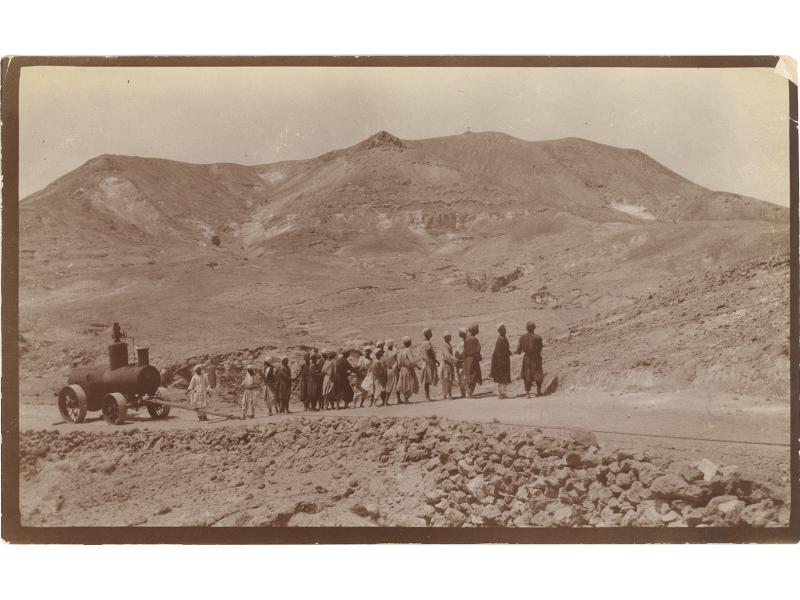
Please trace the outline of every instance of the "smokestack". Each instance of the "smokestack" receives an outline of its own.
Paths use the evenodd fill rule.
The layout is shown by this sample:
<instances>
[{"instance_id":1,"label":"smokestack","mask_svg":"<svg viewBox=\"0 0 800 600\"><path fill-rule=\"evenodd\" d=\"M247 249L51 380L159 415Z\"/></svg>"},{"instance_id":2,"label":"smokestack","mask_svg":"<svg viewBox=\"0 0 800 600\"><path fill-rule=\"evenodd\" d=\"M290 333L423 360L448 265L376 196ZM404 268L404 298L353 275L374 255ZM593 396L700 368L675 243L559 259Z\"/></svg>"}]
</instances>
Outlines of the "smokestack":
<instances>
[{"instance_id":1,"label":"smokestack","mask_svg":"<svg viewBox=\"0 0 800 600\"><path fill-rule=\"evenodd\" d=\"M149 348L145 347L143 348L137 348L137 362L138 366L149 366Z\"/></svg>"}]
</instances>

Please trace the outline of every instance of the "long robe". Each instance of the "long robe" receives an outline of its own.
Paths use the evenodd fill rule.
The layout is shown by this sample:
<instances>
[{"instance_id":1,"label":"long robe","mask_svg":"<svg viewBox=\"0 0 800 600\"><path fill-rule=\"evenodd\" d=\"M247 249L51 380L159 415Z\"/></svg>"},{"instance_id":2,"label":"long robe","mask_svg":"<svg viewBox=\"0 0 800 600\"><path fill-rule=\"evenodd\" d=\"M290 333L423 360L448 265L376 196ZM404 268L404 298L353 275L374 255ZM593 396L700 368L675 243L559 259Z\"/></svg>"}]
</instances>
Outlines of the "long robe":
<instances>
[{"instance_id":1,"label":"long robe","mask_svg":"<svg viewBox=\"0 0 800 600\"><path fill-rule=\"evenodd\" d=\"M398 350L392 349L391 350L387 350L383 358L387 373L387 381L386 390L389 395L393 394L396 390L398 377Z\"/></svg>"},{"instance_id":2,"label":"long robe","mask_svg":"<svg viewBox=\"0 0 800 600\"><path fill-rule=\"evenodd\" d=\"M358 361L356 367L356 384L358 389L360 389L363 382L369 373L371 368L372 363L372 359L365 356L361 356Z\"/></svg>"},{"instance_id":3,"label":"long robe","mask_svg":"<svg viewBox=\"0 0 800 600\"><path fill-rule=\"evenodd\" d=\"M210 387L208 379L205 373L199 374L195 373L192 377L187 390L190 394L191 404L196 408L204 408L208 406L210 398Z\"/></svg>"},{"instance_id":4,"label":"long robe","mask_svg":"<svg viewBox=\"0 0 800 600\"><path fill-rule=\"evenodd\" d=\"M281 412L288 412L288 408L291 395L292 381L291 371L288 365L281 365L275 369L276 386L278 405Z\"/></svg>"},{"instance_id":5,"label":"long robe","mask_svg":"<svg viewBox=\"0 0 800 600\"><path fill-rule=\"evenodd\" d=\"M543 346L542 338L538 334L532 333L524 333L519 339L517 349L518 354L523 354L523 358L520 375L521 379L525 382L526 389L529 390L532 382L537 382L541 384L543 380L543 363L541 354Z\"/></svg>"},{"instance_id":6,"label":"long robe","mask_svg":"<svg viewBox=\"0 0 800 600\"><path fill-rule=\"evenodd\" d=\"M475 336L470 334L465 338L463 351L464 361L464 375L465 383L469 385L479 384L483 384L480 362L482 360L480 343Z\"/></svg>"},{"instance_id":7,"label":"long robe","mask_svg":"<svg viewBox=\"0 0 800 600\"><path fill-rule=\"evenodd\" d=\"M388 381L388 375L385 362L382 357L381 359L374 359L371 370L374 383L374 393L377 395L386 390Z\"/></svg>"},{"instance_id":8,"label":"long robe","mask_svg":"<svg viewBox=\"0 0 800 600\"><path fill-rule=\"evenodd\" d=\"M308 405L308 371L309 363L303 362L301 365L298 375L298 379L299 393L301 401L306 408Z\"/></svg>"},{"instance_id":9,"label":"long robe","mask_svg":"<svg viewBox=\"0 0 800 600\"><path fill-rule=\"evenodd\" d=\"M337 399L342 400L348 405L353 399L353 388L350 379L350 374L355 372L356 370L346 356L341 356L336 362L334 372L334 393Z\"/></svg>"},{"instance_id":10,"label":"long robe","mask_svg":"<svg viewBox=\"0 0 800 600\"><path fill-rule=\"evenodd\" d=\"M463 396L465 389L464 366L464 357L463 353L464 347L464 340L459 337L459 340L455 349L454 355L456 359L455 366L455 370L457 379Z\"/></svg>"},{"instance_id":11,"label":"long robe","mask_svg":"<svg viewBox=\"0 0 800 600\"><path fill-rule=\"evenodd\" d=\"M456 372L456 363L457 361L451 343L445 342L442 348L442 353L441 379L443 383L447 381L451 383L455 381L457 377Z\"/></svg>"},{"instance_id":12,"label":"long robe","mask_svg":"<svg viewBox=\"0 0 800 600\"><path fill-rule=\"evenodd\" d=\"M334 367L334 363L331 359L326 359L322 366L321 371L323 377L322 390L322 396L325 400L329 395L333 393L334 387L334 379L333 375Z\"/></svg>"},{"instance_id":13,"label":"long robe","mask_svg":"<svg viewBox=\"0 0 800 600\"><path fill-rule=\"evenodd\" d=\"M426 340L421 347L421 357L424 362L420 382L424 385L438 385L439 377L438 379L437 363L435 351L430 340Z\"/></svg>"},{"instance_id":14,"label":"long robe","mask_svg":"<svg viewBox=\"0 0 800 600\"><path fill-rule=\"evenodd\" d=\"M510 346L507 337L499 335L497 339L492 358L490 376L496 383L503 384L507 384L511 383L510 366Z\"/></svg>"},{"instance_id":15,"label":"long robe","mask_svg":"<svg viewBox=\"0 0 800 600\"><path fill-rule=\"evenodd\" d=\"M275 367L269 365L263 370L264 388L263 399L271 414L273 404L276 404L277 397L275 383Z\"/></svg>"},{"instance_id":16,"label":"long robe","mask_svg":"<svg viewBox=\"0 0 800 600\"><path fill-rule=\"evenodd\" d=\"M250 415L254 415L256 399L258 394L258 386L254 376L245 370L242 386L244 388L241 402L242 414L244 417L249 412Z\"/></svg>"},{"instance_id":17,"label":"long robe","mask_svg":"<svg viewBox=\"0 0 800 600\"><path fill-rule=\"evenodd\" d=\"M322 367L320 361L318 360L310 362L308 372L308 385L307 389L309 405L315 409L322 409L322 396L323 380L324 376L322 372Z\"/></svg>"},{"instance_id":18,"label":"long robe","mask_svg":"<svg viewBox=\"0 0 800 600\"><path fill-rule=\"evenodd\" d=\"M396 390L407 396L418 393L419 389L419 381L416 374L416 360L412 348L402 348L397 355L397 364L399 371Z\"/></svg>"}]
</instances>

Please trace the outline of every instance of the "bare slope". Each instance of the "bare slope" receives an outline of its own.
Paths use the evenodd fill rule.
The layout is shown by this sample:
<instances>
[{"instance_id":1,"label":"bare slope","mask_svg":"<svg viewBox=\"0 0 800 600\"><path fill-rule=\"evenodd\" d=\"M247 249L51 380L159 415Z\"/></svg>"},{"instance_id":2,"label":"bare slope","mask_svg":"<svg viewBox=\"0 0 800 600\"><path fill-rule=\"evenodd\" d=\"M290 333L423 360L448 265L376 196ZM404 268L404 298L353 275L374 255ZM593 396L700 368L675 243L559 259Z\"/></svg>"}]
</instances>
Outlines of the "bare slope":
<instances>
[{"instance_id":1,"label":"bare slope","mask_svg":"<svg viewBox=\"0 0 800 600\"><path fill-rule=\"evenodd\" d=\"M402 140L382 131L356 145L307 160L255 166L189 164L150 158L101 156L21 202L20 276L21 380L24 399L49 401L73 362L100 362L111 322L123 321L141 343L153 346L153 360L161 364L179 363L187 357L267 346L339 345L345 341L417 335L424 325L453 330L471 321L480 322L492 340L494 325L502 319L516 332L533 314L545 334L556 337L575 324L602 319L679 280L731 269L740 263L784 254L788 246L788 211L753 199L709 191L688 181L639 152L574 139L528 142L492 132L422 140ZM749 306L759 299L757 290L746 289L737 300ZM580 339L572 339L560 357L582 352ZM618 353L620 340L603 338L596 342ZM663 321L664 332L676 331L673 323ZM692 289L697 298L709 293L705 288ZM222 240L220 248L211 243L214 234Z\"/></svg>"}]
</instances>

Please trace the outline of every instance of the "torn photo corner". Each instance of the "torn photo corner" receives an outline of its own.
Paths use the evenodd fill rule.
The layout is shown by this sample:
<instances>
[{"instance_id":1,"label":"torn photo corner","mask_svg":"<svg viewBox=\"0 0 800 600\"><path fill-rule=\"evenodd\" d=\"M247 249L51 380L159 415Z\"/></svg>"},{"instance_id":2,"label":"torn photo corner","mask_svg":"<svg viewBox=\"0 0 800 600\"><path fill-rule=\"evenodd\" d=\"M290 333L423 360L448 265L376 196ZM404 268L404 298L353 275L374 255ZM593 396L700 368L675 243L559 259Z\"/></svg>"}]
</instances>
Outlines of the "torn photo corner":
<instances>
[{"instance_id":1,"label":"torn photo corner","mask_svg":"<svg viewBox=\"0 0 800 600\"><path fill-rule=\"evenodd\" d=\"M798 540L797 285L797 67L790 56L756 57L17 57L3 61L3 538L11 542L59 543L702 542L789 542Z\"/></svg>"}]
</instances>

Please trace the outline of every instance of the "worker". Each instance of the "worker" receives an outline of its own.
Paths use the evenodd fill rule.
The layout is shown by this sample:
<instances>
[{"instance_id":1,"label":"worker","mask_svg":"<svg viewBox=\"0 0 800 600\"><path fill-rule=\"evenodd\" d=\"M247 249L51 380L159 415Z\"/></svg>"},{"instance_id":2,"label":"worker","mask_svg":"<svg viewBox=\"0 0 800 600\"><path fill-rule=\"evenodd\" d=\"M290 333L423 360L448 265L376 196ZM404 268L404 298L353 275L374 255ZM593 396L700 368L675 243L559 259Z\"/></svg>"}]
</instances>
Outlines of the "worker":
<instances>
[{"instance_id":1,"label":"worker","mask_svg":"<svg viewBox=\"0 0 800 600\"><path fill-rule=\"evenodd\" d=\"M242 385L243 393L241 402L242 414L241 420L245 420L247 417L254 418L255 414L255 404L257 395L258 385L256 381L255 372L254 368L252 364L248 364L245 369Z\"/></svg>"},{"instance_id":2,"label":"worker","mask_svg":"<svg viewBox=\"0 0 800 600\"><path fill-rule=\"evenodd\" d=\"M420 353L423 364L421 378L421 383L423 384L426 400L431 402L430 389L431 385L438 385L439 380L438 373L438 367L439 363L431 340L432 332L431 328L424 328L423 333L424 341L421 346Z\"/></svg>"},{"instance_id":3,"label":"worker","mask_svg":"<svg viewBox=\"0 0 800 600\"><path fill-rule=\"evenodd\" d=\"M289 414L289 403L291 395L292 385L292 376L288 357L284 357L281 362L281 365L277 368L275 373L277 394L277 401L279 412Z\"/></svg>"},{"instance_id":4,"label":"worker","mask_svg":"<svg viewBox=\"0 0 800 600\"><path fill-rule=\"evenodd\" d=\"M380 400L379 406L386 406L388 401L388 396L386 390L388 379L385 360L383 360L384 356L384 350L381 346L377 348L372 364L371 372L373 380L373 400Z\"/></svg>"},{"instance_id":5,"label":"worker","mask_svg":"<svg viewBox=\"0 0 800 600\"><path fill-rule=\"evenodd\" d=\"M298 375L299 396L306 412L309 408L308 385L310 354L305 351Z\"/></svg>"},{"instance_id":6,"label":"worker","mask_svg":"<svg viewBox=\"0 0 800 600\"><path fill-rule=\"evenodd\" d=\"M323 353L325 357L321 371L323 375L323 383L322 392L323 404L325 409L332 409L334 405L334 373L336 353L332 350L328 350Z\"/></svg>"},{"instance_id":7,"label":"worker","mask_svg":"<svg viewBox=\"0 0 800 600\"><path fill-rule=\"evenodd\" d=\"M468 329L468 333L464 340L464 348L463 352L464 360L464 375L467 398L472 398L477 385L482 384L482 375L480 365L482 359L480 341L476 338L479 333L479 327L477 323L473 323Z\"/></svg>"},{"instance_id":8,"label":"worker","mask_svg":"<svg viewBox=\"0 0 800 600\"><path fill-rule=\"evenodd\" d=\"M362 353L356 362L355 371L352 377L355 382L353 390L353 408L356 408L356 403L359 403L359 408L364 407L364 400L372 396L372 377L367 380L372 364L372 348L369 346L364 346ZM363 386L364 381L367 381L368 387L368 392Z\"/></svg>"},{"instance_id":9,"label":"worker","mask_svg":"<svg viewBox=\"0 0 800 600\"><path fill-rule=\"evenodd\" d=\"M311 410L317 411L322 409L322 387L323 383L322 364L321 358L315 350L310 357L308 379L308 388L309 406Z\"/></svg>"},{"instance_id":10,"label":"worker","mask_svg":"<svg viewBox=\"0 0 800 600\"><path fill-rule=\"evenodd\" d=\"M356 391L358 394L357 398L360 398L360 402L359 407L363 407L366 398L371 398L371 405L374 404L374 400L372 378L370 375L372 364L372 348L369 346L364 346L362 355L357 362L356 367ZM354 398L354 409L356 406L356 401ZM363 385L366 381L366 386Z\"/></svg>"},{"instance_id":11,"label":"worker","mask_svg":"<svg viewBox=\"0 0 800 600\"><path fill-rule=\"evenodd\" d=\"M334 371L334 392L336 399L337 408L348 408L353 398L353 388L349 376L357 370L349 360L352 350L346 347L342 352L340 357L336 361Z\"/></svg>"},{"instance_id":12,"label":"worker","mask_svg":"<svg viewBox=\"0 0 800 600\"><path fill-rule=\"evenodd\" d=\"M541 354L543 346L542 337L535 333L536 326L534 322L530 321L526 324L527 333L523 334L519 339L516 354L523 354L520 376L524 384L527 398L530 398L530 392L534 382L536 385L536 396L542 396L541 388L543 380L543 367Z\"/></svg>"},{"instance_id":13,"label":"worker","mask_svg":"<svg viewBox=\"0 0 800 600\"><path fill-rule=\"evenodd\" d=\"M451 343L451 336L450 332L444 332L443 338L441 376L443 399L452 399L452 386L456 379L456 360Z\"/></svg>"},{"instance_id":14,"label":"worker","mask_svg":"<svg viewBox=\"0 0 800 600\"><path fill-rule=\"evenodd\" d=\"M419 382L416 373L416 360L411 346L412 342L410 337L407 336L403 338L403 348L398 351L397 356L398 377L396 390L398 394L398 403L402 404L406 404L410 403L410 396L419 392ZM401 393L404 400L400 399Z\"/></svg>"},{"instance_id":15,"label":"worker","mask_svg":"<svg viewBox=\"0 0 800 600\"><path fill-rule=\"evenodd\" d=\"M264 390L263 397L270 416L273 414L272 408L275 403L276 413L278 412L276 391L275 384L275 367L273 366L274 358L269 357L264 360L263 376L264 384Z\"/></svg>"},{"instance_id":16,"label":"worker","mask_svg":"<svg viewBox=\"0 0 800 600\"><path fill-rule=\"evenodd\" d=\"M397 360L397 350L395 350L395 344L393 339L386 340L386 351L384 357L384 363L386 367L387 376L386 393L386 405L394 392L397 396L398 403L400 403L400 394L397 388L397 383L399 371Z\"/></svg>"},{"instance_id":17,"label":"worker","mask_svg":"<svg viewBox=\"0 0 800 600\"><path fill-rule=\"evenodd\" d=\"M202 370L200 365L194 366L194 373L185 394L190 394L191 404L197 412L198 420L203 421L208 421L206 410L209 403L211 390L207 376Z\"/></svg>"},{"instance_id":18,"label":"worker","mask_svg":"<svg viewBox=\"0 0 800 600\"><path fill-rule=\"evenodd\" d=\"M460 328L458 332L459 340L458 345L456 346L454 354L456 358L456 365L455 363L456 374L462 399L466 396L466 391L464 373L464 358L463 354L464 346L464 341L467 335L467 332L465 328Z\"/></svg>"},{"instance_id":19,"label":"worker","mask_svg":"<svg viewBox=\"0 0 800 600\"><path fill-rule=\"evenodd\" d=\"M502 399L506 398L506 391L507 385L511 383L510 368L510 358L511 354L510 347L506 334L506 328L505 324L499 324L497 328L498 334L492 358L491 365L490 376L498 386L498 396Z\"/></svg>"}]
</instances>

